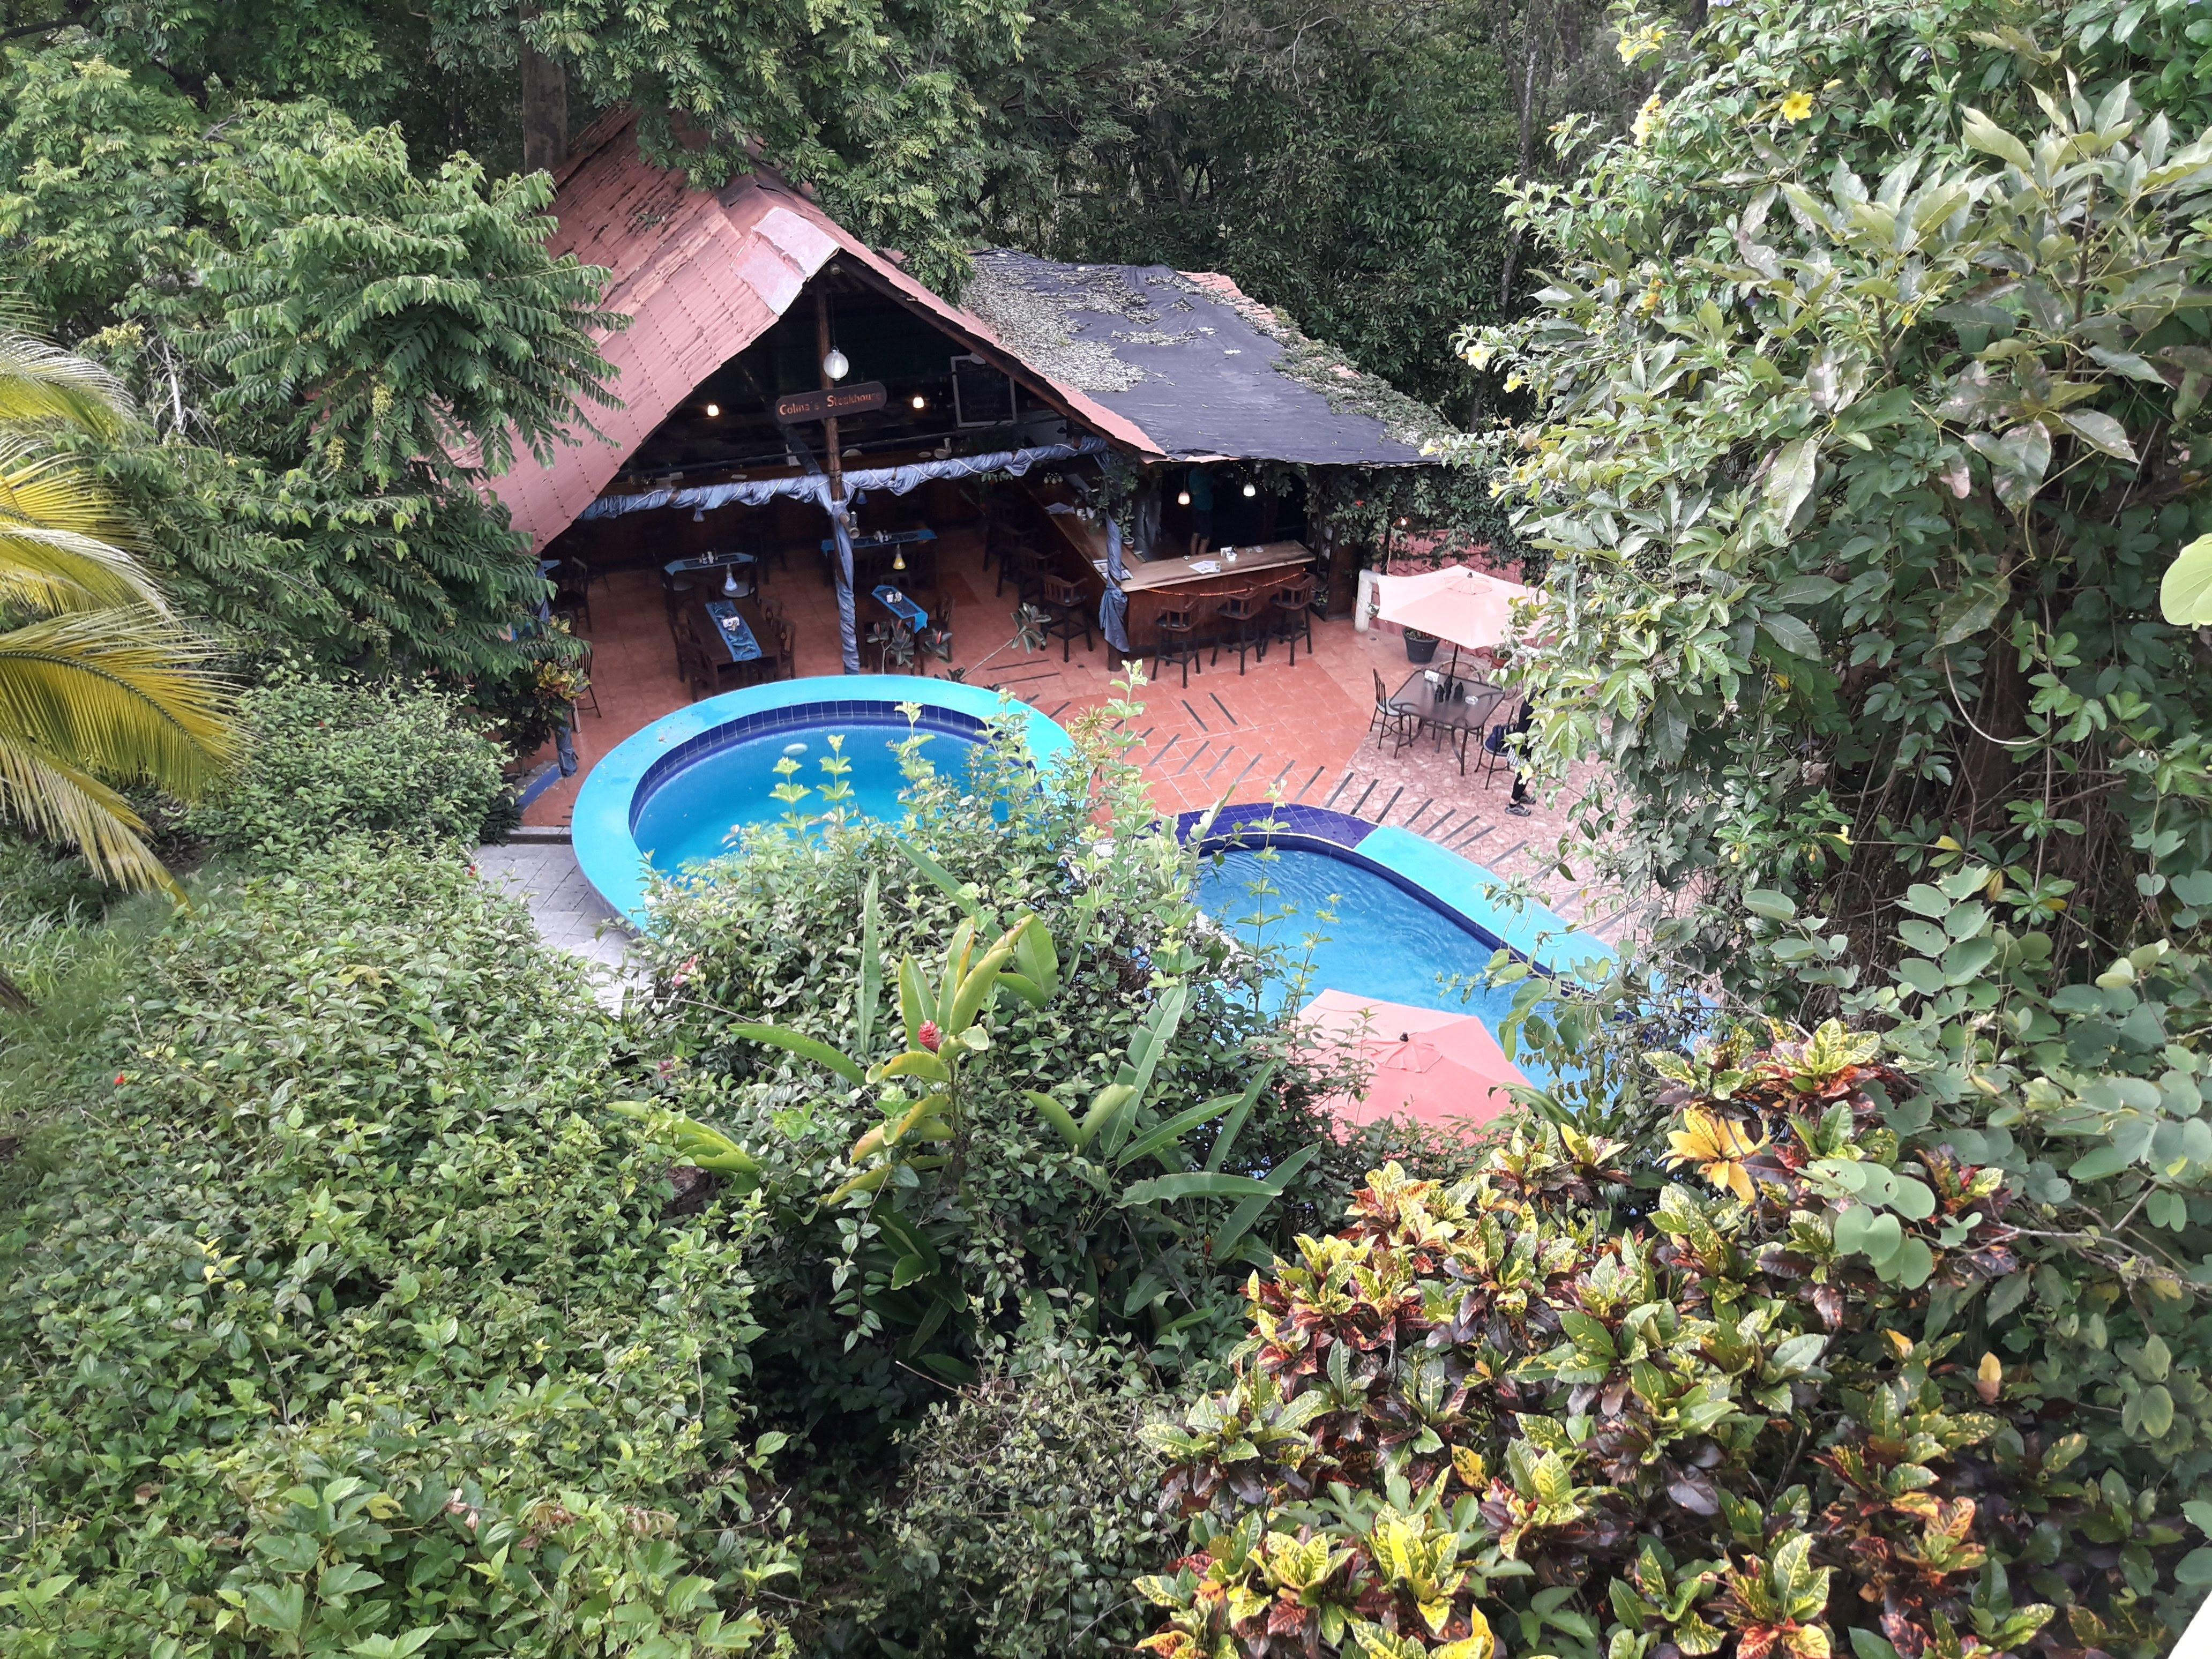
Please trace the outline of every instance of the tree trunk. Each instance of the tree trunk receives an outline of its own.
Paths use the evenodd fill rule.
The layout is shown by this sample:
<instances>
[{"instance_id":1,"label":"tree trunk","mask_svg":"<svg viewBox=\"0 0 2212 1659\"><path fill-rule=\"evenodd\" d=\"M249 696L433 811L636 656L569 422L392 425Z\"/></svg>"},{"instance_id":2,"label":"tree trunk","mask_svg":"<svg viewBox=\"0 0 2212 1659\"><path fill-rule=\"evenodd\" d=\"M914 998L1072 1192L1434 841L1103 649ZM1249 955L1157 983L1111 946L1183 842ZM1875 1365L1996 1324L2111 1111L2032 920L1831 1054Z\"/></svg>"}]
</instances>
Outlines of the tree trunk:
<instances>
[{"instance_id":1,"label":"tree trunk","mask_svg":"<svg viewBox=\"0 0 2212 1659\"><path fill-rule=\"evenodd\" d=\"M568 133L568 100L564 65L535 50L525 40L521 48L523 170L528 172L557 169L566 161Z\"/></svg>"},{"instance_id":2,"label":"tree trunk","mask_svg":"<svg viewBox=\"0 0 2212 1659\"><path fill-rule=\"evenodd\" d=\"M1533 165L1535 109L1535 84L1539 50L1538 21L1540 0L1528 0L1522 14L1525 58L1519 98L1519 129L1516 180L1526 180ZM1509 233L1501 275L1499 301L1500 318L1510 318L1512 308L1512 294L1521 239L1521 229L1516 226Z\"/></svg>"}]
</instances>

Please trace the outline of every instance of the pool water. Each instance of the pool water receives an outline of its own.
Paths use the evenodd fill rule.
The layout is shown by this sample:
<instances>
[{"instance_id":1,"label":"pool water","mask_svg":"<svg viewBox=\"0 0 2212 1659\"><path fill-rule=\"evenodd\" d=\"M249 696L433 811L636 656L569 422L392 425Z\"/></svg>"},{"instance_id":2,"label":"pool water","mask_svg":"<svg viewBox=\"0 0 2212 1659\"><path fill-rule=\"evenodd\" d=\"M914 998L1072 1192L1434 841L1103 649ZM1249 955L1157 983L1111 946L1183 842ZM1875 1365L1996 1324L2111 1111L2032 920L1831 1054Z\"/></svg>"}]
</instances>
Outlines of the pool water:
<instances>
[{"instance_id":1,"label":"pool water","mask_svg":"<svg viewBox=\"0 0 2212 1659\"><path fill-rule=\"evenodd\" d=\"M665 873L733 851L730 837L738 829L780 823L791 813L812 820L832 810L823 796L834 780L821 766L834 752L831 736L842 737L842 756L850 765L842 781L853 793L842 805L853 815L895 821L904 814L900 797L907 784L897 749L912 733L903 717L875 721L848 719L819 728L784 727L715 750L657 784L635 816L633 836L654 869ZM922 755L941 771L965 769L979 744L972 738L924 730ZM787 757L798 764L787 781L811 792L797 803L787 804L771 793L787 778L775 769Z\"/></svg>"},{"instance_id":2,"label":"pool water","mask_svg":"<svg viewBox=\"0 0 2212 1659\"><path fill-rule=\"evenodd\" d=\"M1512 988L1475 989L1470 997L1442 987L1443 975L1465 975L1480 985L1496 948L1376 873L1354 864L1313 851L1278 848L1269 854L1237 848L1201 860L1195 897L1201 908L1244 940L1282 946L1293 963L1305 957L1308 935L1319 935L1304 995L1309 999L1324 989L1478 1017L1495 1033L1512 1007ZM1290 997L1291 985L1279 981L1265 993L1278 1006ZM1255 893L1255 880L1275 890Z\"/></svg>"}]
</instances>

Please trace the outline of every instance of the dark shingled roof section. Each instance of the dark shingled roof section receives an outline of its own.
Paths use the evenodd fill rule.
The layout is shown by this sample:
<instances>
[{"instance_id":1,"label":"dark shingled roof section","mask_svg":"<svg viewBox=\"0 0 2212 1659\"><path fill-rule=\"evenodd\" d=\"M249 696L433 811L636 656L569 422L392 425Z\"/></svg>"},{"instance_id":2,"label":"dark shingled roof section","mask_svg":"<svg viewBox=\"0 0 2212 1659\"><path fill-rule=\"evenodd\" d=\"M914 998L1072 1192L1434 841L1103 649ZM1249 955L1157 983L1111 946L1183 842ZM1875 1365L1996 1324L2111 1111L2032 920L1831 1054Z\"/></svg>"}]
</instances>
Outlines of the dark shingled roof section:
<instances>
[{"instance_id":1,"label":"dark shingled roof section","mask_svg":"<svg viewBox=\"0 0 2212 1659\"><path fill-rule=\"evenodd\" d=\"M1138 426L1170 457L1262 459L1309 465L1393 465L1436 464L1367 410L1381 399L1437 419L1365 374L1322 365L1317 378L1335 374L1346 380L1345 396L1333 397L1283 368L1291 349L1309 343L1221 276L1189 276L1167 267L1061 264L1001 249L975 256L975 279L963 296L963 305L984 318L1004 343L1039 371L1074 386Z\"/></svg>"}]
</instances>

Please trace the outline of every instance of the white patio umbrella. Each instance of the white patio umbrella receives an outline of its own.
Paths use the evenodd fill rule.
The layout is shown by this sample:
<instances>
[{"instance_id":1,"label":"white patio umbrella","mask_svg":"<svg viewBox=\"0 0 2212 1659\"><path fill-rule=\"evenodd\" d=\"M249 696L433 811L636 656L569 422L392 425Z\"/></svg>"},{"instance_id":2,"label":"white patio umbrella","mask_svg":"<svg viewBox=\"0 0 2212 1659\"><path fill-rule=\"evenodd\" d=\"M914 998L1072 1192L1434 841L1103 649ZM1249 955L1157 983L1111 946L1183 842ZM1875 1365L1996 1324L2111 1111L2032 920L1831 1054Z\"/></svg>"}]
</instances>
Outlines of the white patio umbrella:
<instances>
[{"instance_id":1,"label":"white patio umbrella","mask_svg":"<svg viewBox=\"0 0 2212 1659\"><path fill-rule=\"evenodd\" d=\"M1534 597L1531 590L1521 584L1462 566L1449 566L1432 572L1405 576L1380 575L1376 580L1376 615L1382 619L1427 633L1465 648L1481 649L1502 644L1511 638L1510 606L1515 600Z\"/></svg>"}]
</instances>

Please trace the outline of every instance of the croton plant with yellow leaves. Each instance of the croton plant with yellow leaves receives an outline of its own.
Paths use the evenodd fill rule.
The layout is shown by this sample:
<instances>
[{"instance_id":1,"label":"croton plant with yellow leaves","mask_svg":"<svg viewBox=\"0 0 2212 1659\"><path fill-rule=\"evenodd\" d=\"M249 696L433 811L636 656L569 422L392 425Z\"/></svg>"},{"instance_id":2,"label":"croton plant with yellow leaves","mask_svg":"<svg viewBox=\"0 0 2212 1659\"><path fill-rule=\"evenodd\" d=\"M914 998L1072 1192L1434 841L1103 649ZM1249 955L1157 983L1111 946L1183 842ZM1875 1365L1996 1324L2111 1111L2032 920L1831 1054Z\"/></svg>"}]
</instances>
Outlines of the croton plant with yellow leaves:
<instances>
[{"instance_id":1,"label":"croton plant with yellow leaves","mask_svg":"<svg viewBox=\"0 0 2212 1659\"><path fill-rule=\"evenodd\" d=\"M1249 1285L1253 1329L1233 1384L1152 1436L1170 1465L1166 1493L1189 1520L1190 1552L1169 1573L1141 1581L1165 1621L1143 1645L1163 1659L1494 1659L1502 1655L1584 1659L1949 1659L2096 1648L2022 1590L2049 1522L2093 1511L2100 1493L2068 1478L2082 1437L2008 1400L2006 1364L1943 1327L1963 1294L2018 1267L2003 1182L1937 1149L1903 1151L1883 1112L1911 1085L1876 1058L1876 1041L1829 1023L1811 1036L1736 1030L1692 1054L1650 1057L1669 1085L1671 1179L1646 1203L1613 1142L1544 1123L1523 1127L1457 1185L1413 1179L1395 1163L1370 1176L1340 1234L1310 1238Z\"/></svg>"}]
</instances>

